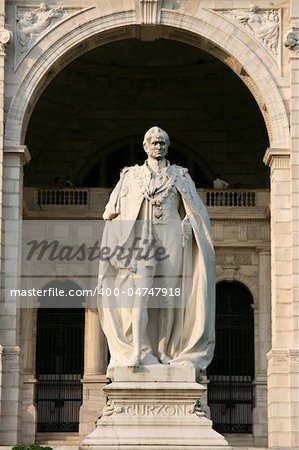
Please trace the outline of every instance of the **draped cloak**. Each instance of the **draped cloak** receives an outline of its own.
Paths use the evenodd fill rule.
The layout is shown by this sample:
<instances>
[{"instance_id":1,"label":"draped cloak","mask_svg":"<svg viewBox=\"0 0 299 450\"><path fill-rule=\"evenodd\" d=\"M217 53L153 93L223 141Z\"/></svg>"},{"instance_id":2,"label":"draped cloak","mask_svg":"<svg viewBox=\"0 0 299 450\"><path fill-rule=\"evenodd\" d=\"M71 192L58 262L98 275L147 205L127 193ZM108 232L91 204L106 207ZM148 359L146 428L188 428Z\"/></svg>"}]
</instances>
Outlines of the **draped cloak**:
<instances>
[{"instance_id":1,"label":"draped cloak","mask_svg":"<svg viewBox=\"0 0 299 450\"><path fill-rule=\"evenodd\" d=\"M180 307L175 308L172 328L167 346L167 354L171 359L170 364L194 366L198 374L208 366L212 360L215 343L215 262L210 223L206 208L199 197L194 184L186 169L176 165L168 165L167 174L172 181L182 200L183 206L191 224L193 237L185 244L183 260L180 291L181 295L179 299ZM127 274L126 281L122 286L134 288L133 279L130 272L130 268L120 269L116 267L113 258L100 261L99 267L98 290L102 294L98 296L98 308L101 325L107 339L111 358L106 375L113 380L113 369L117 366L127 366L129 360L133 353L131 310L127 307L120 295L113 295L117 274L119 270ZM147 201L140 179L145 166L137 165L123 169L118 183L111 194L103 215L106 222L102 238L101 248L106 247L112 249L126 246L134 233L134 229L143 203ZM155 323L157 319L155 312L149 310L147 335L142 346L141 365L159 364L156 354L155 343Z\"/></svg>"}]
</instances>

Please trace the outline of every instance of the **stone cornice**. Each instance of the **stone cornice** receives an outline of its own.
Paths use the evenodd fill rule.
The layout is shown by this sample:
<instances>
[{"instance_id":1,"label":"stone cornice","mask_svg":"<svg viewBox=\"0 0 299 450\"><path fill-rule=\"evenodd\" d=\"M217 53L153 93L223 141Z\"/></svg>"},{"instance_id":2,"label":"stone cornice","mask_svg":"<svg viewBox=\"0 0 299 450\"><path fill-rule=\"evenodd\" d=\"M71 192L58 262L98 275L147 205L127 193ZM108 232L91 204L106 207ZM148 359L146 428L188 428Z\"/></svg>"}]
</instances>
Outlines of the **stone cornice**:
<instances>
[{"instance_id":1,"label":"stone cornice","mask_svg":"<svg viewBox=\"0 0 299 450\"><path fill-rule=\"evenodd\" d=\"M20 145L16 146L5 146L4 149L4 154L19 155L21 159L23 165L27 164L31 159L31 156L28 147L24 145Z\"/></svg>"},{"instance_id":2,"label":"stone cornice","mask_svg":"<svg viewBox=\"0 0 299 450\"><path fill-rule=\"evenodd\" d=\"M290 156L290 149L282 148L273 148L269 147L266 151L264 156L263 161L266 165L270 167L273 165L274 161L281 160L287 161L287 166L288 168Z\"/></svg>"}]
</instances>

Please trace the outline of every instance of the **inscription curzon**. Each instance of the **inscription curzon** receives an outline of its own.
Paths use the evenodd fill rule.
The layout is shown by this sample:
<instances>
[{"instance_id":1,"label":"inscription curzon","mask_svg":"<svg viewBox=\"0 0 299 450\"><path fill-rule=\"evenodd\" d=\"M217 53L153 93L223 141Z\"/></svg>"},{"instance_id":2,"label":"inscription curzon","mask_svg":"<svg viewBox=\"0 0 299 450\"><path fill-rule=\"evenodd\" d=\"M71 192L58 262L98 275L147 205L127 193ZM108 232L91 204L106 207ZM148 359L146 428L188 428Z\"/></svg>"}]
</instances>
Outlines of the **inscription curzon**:
<instances>
[{"instance_id":1,"label":"inscription curzon","mask_svg":"<svg viewBox=\"0 0 299 450\"><path fill-rule=\"evenodd\" d=\"M132 416L179 416L187 414L187 405L185 404L180 405L162 404L133 404L125 406L125 414Z\"/></svg>"}]
</instances>

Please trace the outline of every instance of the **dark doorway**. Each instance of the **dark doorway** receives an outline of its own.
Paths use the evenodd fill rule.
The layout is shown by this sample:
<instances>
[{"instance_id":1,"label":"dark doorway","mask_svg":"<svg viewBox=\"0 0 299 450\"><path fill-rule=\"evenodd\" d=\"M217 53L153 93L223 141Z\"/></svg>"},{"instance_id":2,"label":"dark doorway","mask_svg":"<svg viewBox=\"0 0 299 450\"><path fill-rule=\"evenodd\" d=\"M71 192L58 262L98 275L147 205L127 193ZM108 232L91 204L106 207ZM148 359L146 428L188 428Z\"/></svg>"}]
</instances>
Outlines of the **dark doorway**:
<instances>
[{"instance_id":1,"label":"dark doorway","mask_svg":"<svg viewBox=\"0 0 299 450\"><path fill-rule=\"evenodd\" d=\"M254 373L254 326L252 306L253 300L251 294L247 288L240 283L223 281L217 284L216 291L216 344L214 358L208 370L208 377L210 381L208 391L208 401L211 411L214 429L221 433L252 433L252 384Z\"/></svg>"},{"instance_id":2,"label":"dark doorway","mask_svg":"<svg viewBox=\"0 0 299 450\"><path fill-rule=\"evenodd\" d=\"M79 410L82 403L82 387L81 380L83 373L84 347L84 308L53 308L42 308L38 310L37 327L36 370L37 383L36 398L38 415L37 426L37 432L77 432L79 427Z\"/></svg>"}]
</instances>

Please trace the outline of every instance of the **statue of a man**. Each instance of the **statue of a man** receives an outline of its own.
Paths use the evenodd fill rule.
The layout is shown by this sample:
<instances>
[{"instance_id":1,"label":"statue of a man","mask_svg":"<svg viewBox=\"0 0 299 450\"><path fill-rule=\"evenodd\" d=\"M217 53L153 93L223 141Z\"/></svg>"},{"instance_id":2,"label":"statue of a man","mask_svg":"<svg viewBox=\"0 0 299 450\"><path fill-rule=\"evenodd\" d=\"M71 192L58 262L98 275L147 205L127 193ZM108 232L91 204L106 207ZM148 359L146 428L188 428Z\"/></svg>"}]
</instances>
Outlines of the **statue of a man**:
<instances>
[{"instance_id":1,"label":"statue of a man","mask_svg":"<svg viewBox=\"0 0 299 450\"><path fill-rule=\"evenodd\" d=\"M103 215L106 222L101 247L105 246L110 256L99 262L99 313L103 330L107 338L111 357L107 375L113 379L113 368L117 366L129 366L134 372L140 365L159 364L193 365L197 370L205 370L212 358L214 349L215 265L209 218L206 210L186 169L169 163L165 158L170 144L168 133L157 127L152 127L145 135L143 145L148 157L144 164L123 168L119 181L111 194Z\"/></svg>"}]
</instances>

